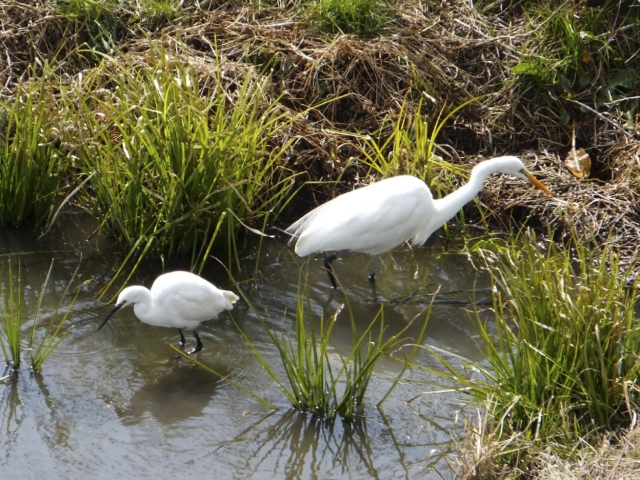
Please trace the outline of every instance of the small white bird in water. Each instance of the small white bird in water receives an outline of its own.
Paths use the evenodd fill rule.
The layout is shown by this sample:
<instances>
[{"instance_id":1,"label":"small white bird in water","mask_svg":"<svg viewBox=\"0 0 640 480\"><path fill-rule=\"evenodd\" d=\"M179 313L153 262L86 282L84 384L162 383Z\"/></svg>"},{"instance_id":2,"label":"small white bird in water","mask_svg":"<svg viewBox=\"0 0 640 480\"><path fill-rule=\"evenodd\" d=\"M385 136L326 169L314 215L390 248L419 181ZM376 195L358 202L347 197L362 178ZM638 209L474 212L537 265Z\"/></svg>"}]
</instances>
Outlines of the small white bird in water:
<instances>
[{"instance_id":1,"label":"small white bird in water","mask_svg":"<svg viewBox=\"0 0 640 480\"><path fill-rule=\"evenodd\" d=\"M529 182L551 196L550 191L527 170L521 160L513 155L483 161L473 168L468 182L457 190L443 198L434 200L428 186L418 178L406 175L389 178L339 196L311 211L289 227L286 232L292 235L291 243L297 239L295 251L300 257L320 252L337 252L325 258L325 266L334 289L338 287L330 262L347 251L355 251L375 255L369 279L374 282L376 256L410 240L412 246L420 246L438 229L457 214L460 209L477 195L489 175L496 173L508 174Z\"/></svg>"},{"instance_id":2,"label":"small white bird in water","mask_svg":"<svg viewBox=\"0 0 640 480\"><path fill-rule=\"evenodd\" d=\"M193 354L202 350L203 345L196 329L203 321L214 319L224 310L232 310L235 302L240 298L231 291L221 290L197 275L184 271L175 271L158 276L150 290L142 286L131 286L126 288L121 292L113 309L98 327L99 331L117 311L124 306L133 305L135 314L139 320L145 323L156 326L177 328L180 335L180 344L183 348L186 342L181 328L188 328L192 330L197 343L196 347L187 354Z\"/></svg>"}]
</instances>

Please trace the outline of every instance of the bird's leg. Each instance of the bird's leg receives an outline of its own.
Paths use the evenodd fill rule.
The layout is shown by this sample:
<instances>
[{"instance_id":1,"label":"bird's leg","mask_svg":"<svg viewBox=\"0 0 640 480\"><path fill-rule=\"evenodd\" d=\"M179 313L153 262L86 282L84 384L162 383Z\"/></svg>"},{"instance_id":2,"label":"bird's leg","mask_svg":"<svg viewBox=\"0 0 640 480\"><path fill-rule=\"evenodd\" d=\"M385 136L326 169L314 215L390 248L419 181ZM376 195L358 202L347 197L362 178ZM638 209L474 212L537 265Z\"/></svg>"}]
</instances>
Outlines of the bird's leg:
<instances>
[{"instance_id":1,"label":"bird's leg","mask_svg":"<svg viewBox=\"0 0 640 480\"><path fill-rule=\"evenodd\" d=\"M371 267L370 274L368 278L369 282L375 282L375 268L377 263L378 257L378 255L374 255Z\"/></svg>"},{"instance_id":2,"label":"bird's leg","mask_svg":"<svg viewBox=\"0 0 640 480\"><path fill-rule=\"evenodd\" d=\"M325 258L324 265L329 277L331 283L333 288L337 290L338 288L336 280L335 275L332 268L331 263L335 260L342 254L349 250L341 250Z\"/></svg>"},{"instance_id":3,"label":"bird's leg","mask_svg":"<svg viewBox=\"0 0 640 480\"><path fill-rule=\"evenodd\" d=\"M178 327L178 331L180 335L180 344L181 348L184 348L185 344L185 338L181 329L179 328Z\"/></svg>"},{"instance_id":4,"label":"bird's leg","mask_svg":"<svg viewBox=\"0 0 640 480\"><path fill-rule=\"evenodd\" d=\"M197 343L196 348L189 352L187 352L189 356L196 353L202 350L203 346L203 345L199 336L196 330L194 328L193 333Z\"/></svg>"},{"instance_id":5,"label":"bird's leg","mask_svg":"<svg viewBox=\"0 0 640 480\"><path fill-rule=\"evenodd\" d=\"M378 301L377 294L376 285L375 281L370 281L370 283L372 294L372 299L373 303L377 303Z\"/></svg>"}]
</instances>

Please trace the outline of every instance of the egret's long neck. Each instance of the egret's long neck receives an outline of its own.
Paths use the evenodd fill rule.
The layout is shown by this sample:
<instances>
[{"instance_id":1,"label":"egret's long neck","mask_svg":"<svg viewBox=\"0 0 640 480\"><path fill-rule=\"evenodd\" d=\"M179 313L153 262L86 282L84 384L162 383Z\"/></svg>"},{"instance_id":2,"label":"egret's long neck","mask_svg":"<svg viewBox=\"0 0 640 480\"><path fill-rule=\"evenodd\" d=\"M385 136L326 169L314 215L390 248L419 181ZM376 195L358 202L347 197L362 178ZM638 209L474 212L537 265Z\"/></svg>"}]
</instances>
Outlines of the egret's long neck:
<instances>
[{"instance_id":1,"label":"egret's long neck","mask_svg":"<svg viewBox=\"0 0 640 480\"><path fill-rule=\"evenodd\" d=\"M485 179L495 171L490 161L479 163L474 167L467 183L442 199L433 200L436 205L438 219L443 224L455 216L462 208L465 205L473 199L478 193L482 189Z\"/></svg>"},{"instance_id":2,"label":"egret's long neck","mask_svg":"<svg viewBox=\"0 0 640 480\"><path fill-rule=\"evenodd\" d=\"M152 297L150 292L147 288L143 287L130 287L132 288L136 288L135 297L134 311L136 315L142 322L149 323L150 316L149 313L152 307Z\"/></svg>"}]
</instances>

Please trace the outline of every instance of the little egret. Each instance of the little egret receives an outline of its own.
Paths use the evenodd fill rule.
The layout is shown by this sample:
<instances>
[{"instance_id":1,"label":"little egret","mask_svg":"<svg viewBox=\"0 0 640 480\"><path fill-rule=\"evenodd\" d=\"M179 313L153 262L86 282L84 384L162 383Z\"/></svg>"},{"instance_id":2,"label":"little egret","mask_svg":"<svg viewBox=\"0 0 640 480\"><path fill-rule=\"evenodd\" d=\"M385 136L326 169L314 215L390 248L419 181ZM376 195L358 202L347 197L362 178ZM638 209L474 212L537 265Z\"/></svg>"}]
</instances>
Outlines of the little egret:
<instances>
[{"instance_id":1,"label":"little egret","mask_svg":"<svg viewBox=\"0 0 640 480\"><path fill-rule=\"evenodd\" d=\"M508 174L529 182L551 196L550 191L527 170L521 160L513 155L484 160L473 168L468 182L457 190L441 199L434 199L425 183L416 177L405 175L389 178L339 196L316 208L288 227L286 232L292 235L291 244L297 239L295 251L298 256L305 256L320 252L337 252L325 258L325 267L334 290L338 286L330 263L346 251L355 251L375 255L369 279L374 282L376 256L410 240L412 246L420 246L438 229L454 216L467 203L473 199L482 188L485 180L489 175L496 173Z\"/></svg>"},{"instance_id":2,"label":"little egret","mask_svg":"<svg viewBox=\"0 0 640 480\"><path fill-rule=\"evenodd\" d=\"M134 305L134 312L138 319L145 323L156 326L177 328L180 335L180 344L183 348L186 342L181 328L191 328L198 345L187 354L193 354L202 350L203 345L196 329L203 321L214 319L224 310L231 310L239 297L230 291L221 290L197 275L184 271L176 271L157 276L150 290L142 286L131 286L126 288L120 293L115 306L99 326L99 331L117 311L125 305Z\"/></svg>"}]
</instances>

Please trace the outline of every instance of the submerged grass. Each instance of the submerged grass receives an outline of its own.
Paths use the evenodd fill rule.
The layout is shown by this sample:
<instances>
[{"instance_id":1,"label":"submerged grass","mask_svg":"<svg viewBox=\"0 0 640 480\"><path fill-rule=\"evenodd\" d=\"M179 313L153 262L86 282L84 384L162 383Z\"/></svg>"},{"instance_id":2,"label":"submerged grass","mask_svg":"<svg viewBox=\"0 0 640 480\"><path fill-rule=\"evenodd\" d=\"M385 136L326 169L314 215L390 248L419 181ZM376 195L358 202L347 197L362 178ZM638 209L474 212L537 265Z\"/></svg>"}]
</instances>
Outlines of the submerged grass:
<instances>
[{"instance_id":1,"label":"submerged grass","mask_svg":"<svg viewBox=\"0 0 640 480\"><path fill-rule=\"evenodd\" d=\"M47 325L43 333L39 333L40 339L36 340L36 334L41 326L39 320L42 309L42 302L50 277L53 267L52 261L38 298L33 322L26 346L30 354L32 371L39 373L42 371L42 364L59 345L70 332L70 328L63 332L63 327L75 304L79 291L75 295L63 315L59 314L63 300L67 297L71 285L76 276L79 266L74 273L72 278L67 284L54 313L47 321ZM20 268L17 277L17 285L13 276L12 267L9 261L6 288L2 295L2 312L4 331L0 338L0 345L9 371L18 372L21 364L23 336L22 331L22 305L23 301Z\"/></svg>"},{"instance_id":2,"label":"submerged grass","mask_svg":"<svg viewBox=\"0 0 640 480\"><path fill-rule=\"evenodd\" d=\"M478 401L490 403L490 416L495 419L495 442L517 437L523 442L539 442L543 445L553 444L560 454L569 454L576 442L588 440L593 433L628 425L640 399L640 357L640 333L636 309L639 295L637 285L629 285L625 275L619 276L620 266L616 252L608 247L577 245L572 248L562 248L527 234L520 242L495 251L484 250L483 254L497 290L494 299L493 322L485 321L480 312L476 312L475 320L487 364L469 365L476 374L469 375L456 369L440 354L433 352L448 370L444 377L457 382ZM525 449L510 448L500 453L504 457L496 461L519 465L530 460Z\"/></svg>"},{"instance_id":3,"label":"submerged grass","mask_svg":"<svg viewBox=\"0 0 640 480\"><path fill-rule=\"evenodd\" d=\"M4 331L4 335L0 337L0 343L7 367L13 371L18 371L21 361L21 325L22 297L19 284L17 291L14 287L14 283L11 265L9 262L7 282L7 286L2 295L2 311ZM20 270L17 277L20 278Z\"/></svg>"},{"instance_id":4,"label":"submerged grass","mask_svg":"<svg viewBox=\"0 0 640 480\"><path fill-rule=\"evenodd\" d=\"M31 358L31 364L33 371L40 373L42 370L42 364L59 345L70 332L72 327L67 329L63 332L62 330L73 309L80 291L78 288L65 311L61 314L62 303L69 293L70 288L76 277L80 267L79 263L70 280L66 285L54 313L47 322L46 328L42 334L40 340L36 342L36 332L39 325L39 319L41 311L41 306L54 264L53 259L44 282L37 302L36 309L28 345Z\"/></svg>"},{"instance_id":5,"label":"submerged grass","mask_svg":"<svg viewBox=\"0 0 640 480\"><path fill-rule=\"evenodd\" d=\"M384 321L383 306L365 330L360 333L346 297L345 302L328 319L322 312L318 318L313 318L309 292L301 288L298 295L293 337L287 332L275 333L262 315L253 308L255 315L269 337L278 350L287 377L281 380L245 334L241 332L248 346L258 361L277 384L293 407L303 412L313 414L317 419L331 421L338 416L346 420L352 420L362 413L364 398L376 364L380 357L389 354L403 345L406 340L403 336L407 330L420 316L415 317L397 333L385 339L387 327ZM332 330L345 306L349 316L352 336L352 349L346 357L331 345ZM428 312L415 343L419 344L425 331L429 315ZM387 398L403 374L403 370L378 405ZM409 356L409 362L417 351L415 347Z\"/></svg>"}]
</instances>

